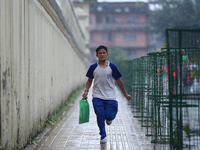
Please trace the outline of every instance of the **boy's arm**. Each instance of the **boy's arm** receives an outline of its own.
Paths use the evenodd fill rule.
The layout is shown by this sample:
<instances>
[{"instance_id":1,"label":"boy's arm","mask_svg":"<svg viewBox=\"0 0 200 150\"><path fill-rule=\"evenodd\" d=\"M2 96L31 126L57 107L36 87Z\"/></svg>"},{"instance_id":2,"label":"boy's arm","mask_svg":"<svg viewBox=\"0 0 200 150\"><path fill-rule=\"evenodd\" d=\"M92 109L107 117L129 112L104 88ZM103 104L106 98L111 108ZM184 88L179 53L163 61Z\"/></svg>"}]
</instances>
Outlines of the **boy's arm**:
<instances>
[{"instance_id":1,"label":"boy's arm","mask_svg":"<svg viewBox=\"0 0 200 150\"><path fill-rule=\"evenodd\" d=\"M87 99L87 94L88 96L89 89L91 86L93 79L89 78L88 79L86 83L86 87L82 96L86 99Z\"/></svg>"},{"instance_id":2,"label":"boy's arm","mask_svg":"<svg viewBox=\"0 0 200 150\"><path fill-rule=\"evenodd\" d=\"M131 100L131 96L128 94L127 93L124 86L123 81L122 82L121 78L120 78L116 80L117 83L124 95L128 100Z\"/></svg>"}]
</instances>

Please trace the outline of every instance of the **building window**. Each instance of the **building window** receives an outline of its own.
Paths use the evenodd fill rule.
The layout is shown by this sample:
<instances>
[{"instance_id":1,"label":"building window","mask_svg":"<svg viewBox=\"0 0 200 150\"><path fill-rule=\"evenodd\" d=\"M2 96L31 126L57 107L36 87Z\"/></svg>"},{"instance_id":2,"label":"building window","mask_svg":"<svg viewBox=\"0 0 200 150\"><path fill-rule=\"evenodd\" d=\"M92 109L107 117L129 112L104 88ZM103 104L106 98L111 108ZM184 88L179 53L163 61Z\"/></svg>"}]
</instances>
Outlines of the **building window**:
<instances>
[{"instance_id":1,"label":"building window","mask_svg":"<svg viewBox=\"0 0 200 150\"><path fill-rule=\"evenodd\" d=\"M106 23L119 23L119 17L106 17Z\"/></svg>"},{"instance_id":2,"label":"building window","mask_svg":"<svg viewBox=\"0 0 200 150\"><path fill-rule=\"evenodd\" d=\"M93 18L90 16L89 20L90 24L93 24Z\"/></svg>"},{"instance_id":3,"label":"building window","mask_svg":"<svg viewBox=\"0 0 200 150\"><path fill-rule=\"evenodd\" d=\"M127 33L125 34L124 35L124 40L127 41L136 41L136 34L132 33Z\"/></svg>"},{"instance_id":4,"label":"building window","mask_svg":"<svg viewBox=\"0 0 200 150\"><path fill-rule=\"evenodd\" d=\"M96 15L96 23L101 23L102 21L102 17L98 15Z\"/></svg>"},{"instance_id":5,"label":"building window","mask_svg":"<svg viewBox=\"0 0 200 150\"><path fill-rule=\"evenodd\" d=\"M139 21L138 17L132 16L130 16L126 18L126 22L129 23L138 23L139 22L138 19Z\"/></svg>"},{"instance_id":6,"label":"building window","mask_svg":"<svg viewBox=\"0 0 200 150\"><path fill-rule=\"evenodd\" d=\"M114 34L110 33L104 33L103 36L103 40L106 41L114 41L115 37Z\"/></svg>"},{"instance_id":7,"label":"building window","mask_svg":"<svg viewBox=\"0 0 200 150\"><path fill-rule=\"evenodd\" d=\"M93 33L90 33L90 41L93 41L94 37Z\"/></svg>"}]
</instances>

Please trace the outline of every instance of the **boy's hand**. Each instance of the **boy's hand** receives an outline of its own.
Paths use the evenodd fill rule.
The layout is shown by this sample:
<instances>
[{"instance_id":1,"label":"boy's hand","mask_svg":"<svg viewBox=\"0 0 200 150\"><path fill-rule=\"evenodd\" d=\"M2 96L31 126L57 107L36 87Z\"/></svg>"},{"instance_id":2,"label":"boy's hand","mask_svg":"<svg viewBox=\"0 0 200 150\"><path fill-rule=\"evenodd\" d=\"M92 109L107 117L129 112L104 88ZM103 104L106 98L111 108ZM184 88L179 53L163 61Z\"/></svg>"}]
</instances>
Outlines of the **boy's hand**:
<instances>
[{"instance_id":1,"label":"boy's hand","mask_svg":"<svg viewBox=\"0 0 200 150\"><path fill-rule=\"evenodd\" d=\"M84 91L83 95L81 96L86 99L87 99L88 91Z\"/></svg>"},{"instance_id":2,"label":"boy's hand","mask_svg":"<svg viewBox=\"0 0 200 150\"><path fill-rule=\"evenodd\" d=\"M131 96L128 94L127 94L124 96L128 99L126 100L131 100Z\"/></svg>"}]
</instances>

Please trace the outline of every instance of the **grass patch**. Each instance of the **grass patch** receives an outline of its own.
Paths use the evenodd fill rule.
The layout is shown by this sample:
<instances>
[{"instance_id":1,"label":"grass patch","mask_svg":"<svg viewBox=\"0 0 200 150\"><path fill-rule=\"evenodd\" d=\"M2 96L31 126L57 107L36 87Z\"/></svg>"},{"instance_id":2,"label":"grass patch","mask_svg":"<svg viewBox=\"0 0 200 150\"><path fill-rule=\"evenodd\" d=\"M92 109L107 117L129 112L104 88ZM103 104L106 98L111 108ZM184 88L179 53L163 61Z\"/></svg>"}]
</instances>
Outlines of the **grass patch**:
<instances>
[{"instance_id":1,"label":"grass patch","mask_svg":"<svg viewBox=\"0 0 200 150\"><path fill-rule=\"evenodd\" d=\"M55 110L52 115L48 117L48 119L44 126L41 130L41 134L43 134L45 132L49 132L46 130L48 130L54 127L58 121L62 119L64 112L68 111L71 106L73 106L70 104L73 104L75 100L81 93L82 92L83 92L85 86L81 86L83 87L80 87L76 90L71 93L69 97L62 101L64 102L62 103L56 112ZM37 139L33 139L29 141L29 145L33 145L34 146L38 144L40 139L36 138ZM16 144L17 150L23 150L24 148L25 147L21 147L18 143L17 146ZM1 138L0 141L0 150L4 150L6 149L1 146Z\"/></svg>"},{"instance_id":2,"label":"grass patch","mask_svg":"<svg viewBox=\"0 0 200 150\"><path fill-rule=\"evenodd\" d=\"M18 143L17 145L17 149L15 150L24 150L24 147L19 145Z\"/></svg>"},{"instance_id":3,"label":"grass patch","mask_svg":"<svg viewBox=\"0 0 200 150\"><path fill-rule=\"evenodd\" d=\"M71 93L68 99L66 98L65 102L61 104L61 105L58 110L60 111L55 111L50 117L49 115L47 122L45 123L45 127L46 126L50 125L52 127L54 126L56 122L58 122L61 118L62 120L63 114L63 113L69 109L70 108L70 104L73 103L74 103L74 101L81 93L84 89L84 86L83 86L79 88L75 91Z\"/></svg>"},{"instance_id":4,"label":"grass patch","mask_svg":"<svg viewBox=\"0 0 200 150\"><path fill-rule=\"evenodd\" d=\"M1 146L1 138L0 140L0 150L5 150L5 148Z\"/></svg>"}]
</instances>

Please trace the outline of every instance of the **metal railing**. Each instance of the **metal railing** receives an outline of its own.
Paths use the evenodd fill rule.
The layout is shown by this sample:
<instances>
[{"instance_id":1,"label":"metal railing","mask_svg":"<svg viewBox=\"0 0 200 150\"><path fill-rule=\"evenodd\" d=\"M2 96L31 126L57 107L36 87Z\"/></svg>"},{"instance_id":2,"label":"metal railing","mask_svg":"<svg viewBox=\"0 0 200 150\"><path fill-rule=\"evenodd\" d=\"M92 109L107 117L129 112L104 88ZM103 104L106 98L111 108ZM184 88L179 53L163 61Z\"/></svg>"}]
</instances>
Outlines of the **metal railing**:
<instances>
[{"instance_id":1,"label":"metal railing","mask_svg":"<svg viewBox=\"0 0 200 150\"><path fill-rule=\"evenodd\" d=\"M187 149L193 150L194 149L200 149L200 85L199 81L200 75L200 48L198 39L200 39L200 30L166 30L167 43L165 48L164 46L160 52L153 52L149 53L145 56L136 59L119 62L119 69L124 75L123 80L128 92L131 93L132 99L131 104L133 109L134 117L138 118L141 123L141 126L146 128L146 136L152 136L151 143L155 143L155 149L159 148L160 149L180 150Z\"/></svg>"}]
</instances>

